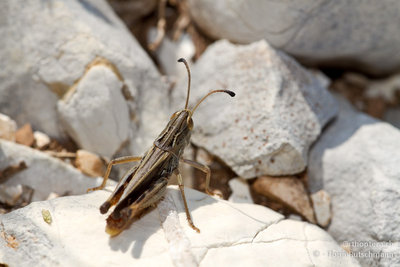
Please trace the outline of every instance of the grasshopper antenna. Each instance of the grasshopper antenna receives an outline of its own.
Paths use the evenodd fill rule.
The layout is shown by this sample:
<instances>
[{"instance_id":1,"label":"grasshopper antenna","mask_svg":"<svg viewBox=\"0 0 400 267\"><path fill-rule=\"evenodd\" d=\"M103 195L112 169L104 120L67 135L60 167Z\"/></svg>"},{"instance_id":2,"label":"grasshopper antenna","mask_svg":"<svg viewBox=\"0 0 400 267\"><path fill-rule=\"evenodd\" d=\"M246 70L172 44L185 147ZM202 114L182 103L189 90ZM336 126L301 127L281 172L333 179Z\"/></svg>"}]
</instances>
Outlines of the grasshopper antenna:
<instances>
[{"instance_id":1,"label":"grasshopper antenna","mask_svg":"<svg viewBox=\"0 0 400 267\"><path fill-rule=\"evenodd\" d=\"M185 108L183 109L187 109L189 99L190 91L191 79L191 75L189 66L187 62L184 58L180 58L179 60L178 58L178 62L180 62L184 63L188 73L188 83L187 96L185 106Z\"/></svg>"},{"instance_id":2,"label":"grasshopper antenna","mask_svg":"<svg viewBox=\"0 0 400 267\"><path fill-rule=\"evenodd\" d=\"M227 90L215 90L211 91L199 101L191 111L193 115L194 112L200 104L201 103L209 96L212 94L221 92L229 94L232 98L233 96L234 98L235 94L233 91Z\"/></svg>"},{"instance_id":3,"label":"grasshopper antenna","mask_svg":"<svg viewBox=\"0 0 400 267\"><path fill-rule=\"evenodd\" d=\"M190 92L191 79L191 75L189 66L187 62L184 58L177 59L179 60L177 61L180 62L184 63L188 73L188 83L187 96L185 106L184 110L185 109L187 109L189 100ZM221 92L229 94L232 97L236 96L235 95L235 93L229 90L214 90L210 92L199 101L191 111L193 115L194 112L200 104L202 102L209 96L212 94Z\"/></svg>"}]
</instances>

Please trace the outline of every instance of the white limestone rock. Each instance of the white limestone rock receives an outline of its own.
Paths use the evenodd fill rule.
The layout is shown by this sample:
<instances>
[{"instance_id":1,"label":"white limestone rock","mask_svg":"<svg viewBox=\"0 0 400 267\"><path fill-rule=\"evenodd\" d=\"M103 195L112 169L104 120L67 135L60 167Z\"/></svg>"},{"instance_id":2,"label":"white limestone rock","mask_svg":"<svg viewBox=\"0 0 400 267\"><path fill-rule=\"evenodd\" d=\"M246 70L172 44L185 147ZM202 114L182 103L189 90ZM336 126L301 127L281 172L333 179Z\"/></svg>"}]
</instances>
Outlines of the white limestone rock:
<instances>
[{"instance_id":1,"label":"white limestone rock","mask_svg":"<svg viewBox=\"0 0 400 267\"><path fill-rule=\"evenodd\" d=\"M400 131L389 124L377 120L354 110L346 100L340 99L340 113L338 117L326 130L310 151L309 165L308 169L309 177L309 186L312 193L323 189L329 193L331 198L333 216L327 231L339 242L350 241L371 242L374 246L363 247L356 245L351 247L352 251L366 253L398 253L400 249L398 225L400 225L400 211L398 207L400 200ZM388 255L362 256L358 258L364 266L394 266L400 264L400 258L398 254L393 256ZM382 242L392 242L389 246Z\"/></svg>"},{"instance_id":2,"label":"white limestone rock","mask_svg":"<svg viewBox=\"0 0 400 267\"><path fill-rule=\"evenodd\" d=\"M8 167L8 166L17 165L21 162L25 162L28 167L10 176L4 184L7 186L16 186L20 184L28 186L34 190L32 201L45 200L51 192L61 195L68 194L81 194L85 193L87 189L97 186L101 183L102 178L92 178L83 174L72 166L58 159L51 157L44 153L25 146L2 140L0 140L0 171ZM111 185L116 183L110 180Z\"/></svg>"},{"instance_id":3,"label":"white limestone rock","mask_svg":"<svg viewBox=\"0 0 400 267\"><path fill-rule=\"evenodd\" d=\"M267 40L272 45L311 64L323 64L341 66L357 66L373 73L383 73L396 71L400 66L400 55L398 51L400 40L397 27L400 23L400 7L396 0L384 1L375 1L371 0L358 2L349 0L333 1L288 1L236 1L222 0L218 1L208 0L188 0L191 16L205 33L217 39L225 38L234 42L249 43L263 39Z\"/></svg>"},{"instance_id":4,"label":"white limestone rock","mask_svg":"<svg viewBox=\"0 0 400 267\"><path fill-rule=\"evenodd\" d=\"M0 3L0 47L0 60L4 67L0 68L0 111L12 117L22 126L26 121L32 124L33 129L41 131L53 138L62 139L69 135L86 149L95 147L94 151L108 156L112 154L129 138L131 143L124 143L130 153L142 153L150 144L165 124L169 114L166 114L166 102L167 90L150 58L146 54L125 26L108 5L106 1L100 0L43 1L39 0L30 1L22 5L14 1L7 0ZM107 94L113 97L107 101L103 100ZM110 123L111 117L119 122ZM98 78L103 73L103 77L97 81L92 80ZM105 121L99 122L101 115ZM90 103L89 95L94 99Z\"/></svg>"},{"instance_id":5,"label":"white limestone rock","mask_svg":"<svg viewBox=\"0 0 400 267\"><path fill-rule=\"evenodd\" d=\"M121 91L123 84L114 73L104 65L92 66L81 80L76 87L75 92L67 96L58 103L58 109L62 120L69 135L76 141L79 146L109 158L120 148L121 144L128 140L130 128L129 109Z\"/></svg>"},{"instance_id":6,"label":"white limestone rock","mask_svg":"<svg viewBox=\"0 0 400 267\"><path fill-rule=\"evenodd\" d=\"M264 41L257 42L246 46L233 45L226 41L219 41L208 48L192 69L192 76L191 107L201 97L211 90L223 88L233 90L236 94L236 98L231 98L224 94L213 95L199 106L193 117L194 122L193 143L204 148L224 161L242 178L251 178L262 175L287 175L301 172L306 166L309 147L318 137L323 126L334 116L337 111L334 100L326 89L328 81L320 75L314 74L306 70L285 54L275 50ZM174 101L174 107L181 107L186 95L187 77L180 80L173 93Z\"/></svg>"},{"instance_id":7,"label":"white limestone rock","mask_svg":"<svg viewBox=\"0 0 400 267\"><path fill-rule=\"evenodd\" d=\"M110 194L107 190L97 191L86 195L65 197L47 201L33 203L26 207L5 215L1 215L0 237L0 262L13 266L111 266L207 266L216 265L242 266L246 263L250 266L311 266L359 266L351 257L329 257L329 253L345 253L327 233L315 226L307 223L288 220L283 220L283 216L262 206L247 204L235 204L213 198L191 189L186 190L189 208L195 223L201 230L200 235L188 226L179 190L175 187L169 187L165 199L159 203L158 208L149 213L134 223L117 237L111 238L105 232L105 215L101 215L98 208ZM41 210L48 210L51 218L51 224L46 223Z\"/></svg>"}]
</instances>

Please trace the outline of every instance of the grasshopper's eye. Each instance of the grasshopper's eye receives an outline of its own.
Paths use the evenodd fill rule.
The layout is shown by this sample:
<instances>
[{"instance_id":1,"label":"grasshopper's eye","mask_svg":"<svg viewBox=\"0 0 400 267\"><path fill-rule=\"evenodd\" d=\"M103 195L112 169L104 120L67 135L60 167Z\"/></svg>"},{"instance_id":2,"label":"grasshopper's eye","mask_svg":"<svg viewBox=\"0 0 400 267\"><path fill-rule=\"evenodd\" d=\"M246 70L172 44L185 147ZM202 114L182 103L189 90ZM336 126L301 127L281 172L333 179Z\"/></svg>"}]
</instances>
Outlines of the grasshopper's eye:
<instances>
[{"instance_id":1,"label":"grasshopper's eye","mask_svg":"<svg viewBox=\"0 0 400 267\"><path fill-rule=\"evenodd\" d=\"M179 112L175 112L171 117L170 120L171 120L177 116Z\"/></svg>"},{"instance_id":2,"label":"grasshopper's eye","mask_svg":"<svg viewBox=\"0 0 400 267\"><path fill-rule=\"evenodd\" d=\"M189 117L187 121L188 126L189 130L192 130L193 128L193 121L191 117Z\"/></svg>"}]
</instances>

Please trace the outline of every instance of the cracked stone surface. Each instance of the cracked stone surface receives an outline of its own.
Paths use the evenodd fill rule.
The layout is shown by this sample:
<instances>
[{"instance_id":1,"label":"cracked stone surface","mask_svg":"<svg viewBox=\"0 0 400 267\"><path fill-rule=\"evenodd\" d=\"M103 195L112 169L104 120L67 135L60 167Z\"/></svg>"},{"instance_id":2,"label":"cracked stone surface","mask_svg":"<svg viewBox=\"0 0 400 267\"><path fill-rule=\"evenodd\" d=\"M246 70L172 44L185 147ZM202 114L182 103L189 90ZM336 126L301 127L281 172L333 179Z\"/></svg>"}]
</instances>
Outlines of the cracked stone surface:
<instances>
[{"instance_id":1,"label":"cracked stone surface","mask_svg":"<svg viewBox=\"0 0 400 267\"><path fill-rule=\"evenodd\" d=\"M302 67L291 58L283 53L275 50L264 41L256 42L250 45L234 45L226 41L219 41L208 47L192 69L192 77L191 106L198 100L211 90L223 88L233 90L237 95L233 98L221 94L212 96L200 105L193 116L194 126L192 142L220 158L241 177L248 178L264 175L287 175L301 172L306 167L309 147L318 137L322 128L337 112L335 101L326 89L328 81L322 75L308 71ZM187 78L182 78L173 92L174 107L182 107L186 95Z\"/></svg>"},{"instance_id":2,"label":"cracked stone surface","mask_svg":"<svg viewBox=\"0 0 400 267\"><path fill-rule=\"evenodd\" d=\"M0 2L0 33L2 37L0 41L0 60L3 66L0 70L0 111L16 120L19 126L27 122L31 123L34 130L38 130L60 140L70 136L85 149L92 149L96 144L103 143L93 151L109 156L122 146L123 142L130 138L130 143L123 143L129 154L141 153L146 149L161 130L168 119L166 104L167 88L161 81L160 76L151 60L105 1L99 0L44 1L34 0L22 5L9 0ZM111 117L116 117L120 123L109 123ZM91 136L79 130L91 128ZM94 81L100 75L100 71L103 75L102 80ZM107 101L103 100L107 94L112 98ZM99 121L102 116L105 121Z\"/></svg>"},{"instance_id":3,"label":"cracked stone surface","mask_svg":"<svg viewBox=\"0 0 400 267\"><path fill-rule=\"evenodd\" d=\"M179 190L175 187L169 187L165 199L159 203L158 207L134 223L117 237L110 239L105 232L105 215L101 215L98 208L111 192L107 190L98 191L85 195L64 197L46 201L33 203L26 207L0 217L0 262L10 265L73 266L125 266L134 264L136 266L159 266L161 262L165 266L241 266L246 263L252 266L311 266L358 266L357 262L347 256L335 258L327 256L329 252L345 253L328 234L316 226L303 222L284 220L282 215L261 206L250 204L235 204L213 198L191 189L186 189L188 203L194 222L202 230L199 235L188 226ZM46 223L42 214L42 209L50 212L51 224ZM15 228L15 223L21 227Z\"/></svg>"},{"instance_id":4,"label":"cracked stone surface","mask_svg":"<svg viewBox=\"0 0 400 267\"><path fill-rule=\"evenodd\" d=\"M34 190L32 201L44 200L48 197L50 193L55 193L59 195L70 194L84 194L88 188L95 187L101 183L102 178L92 178L83 174L72 166L37 150L32 149L28 147L3 140L0 139L0 171L10 166L17 165L24 161L27 167L20 171L9 177L6 181L2 181L7 186L12 186L23 185L28 186ZM110 181L111 185L116 182Z\"/></svg>"},{"instance_id":5,"label":"cracked stone surface","mask_svg":"<svg viewBox=\"0 0 400 267\"><path fill-rule=\"evenodd\" d=\"M355 245L350 248L356 252L371 253L394 253L394 254L358 257L364 266L395 266L400 264L400 233L398 229L400 222L400 211L397 207L400 200L400 169L399 165L400 153L400 130L388 124L372 118L362 113L355 111L346 100L339 98L340 112L338 117L327 129L311 150L308 169L309 179L309 189L313 193L323 189L330 194L332 206L332 219L328 229L334 238L340 242L355 240L366 242L371 242L376 246L363 247ZM392 242L388 246L383 242Z\"/></svg>"},{"instance_id":6,"label":"cracked stone surface","mask_svg":"<svg viewBox=\"0 0 400 267\"><path fill-rule=\"evenodd\" d=\"M341 66L358 66L364 70L373 73L386 73L396 71L400 66L399 61L400 55L397 51L400 43L400 37L397 33L400 20L400 8L396 0L384 1L375 1L371 0L359 2L349 0L333 1L322 0L314 1L246 1L236 1L188 0L190 12L195 21L205 33L216 39L226 39L239 43L249 43L264 39L274 46L311 64L323 64Z\"/></svg>"}]
</instances>

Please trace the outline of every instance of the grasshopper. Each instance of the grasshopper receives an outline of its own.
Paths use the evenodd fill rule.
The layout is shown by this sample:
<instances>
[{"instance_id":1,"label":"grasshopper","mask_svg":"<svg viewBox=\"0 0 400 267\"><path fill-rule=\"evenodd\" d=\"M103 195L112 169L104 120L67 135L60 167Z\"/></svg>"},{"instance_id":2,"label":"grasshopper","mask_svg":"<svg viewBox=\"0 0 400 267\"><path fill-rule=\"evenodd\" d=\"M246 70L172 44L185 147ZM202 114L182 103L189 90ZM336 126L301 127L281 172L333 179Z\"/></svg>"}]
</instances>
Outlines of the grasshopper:
<instances>
[{"instance_id":1,"label":"grasshopper","mask_svg":"<svg viewBox=\"0 0 400 267\"><path fill-rule=\"evenodd\" d=\"M206 179L205 192L211 195L215 195L210 190L209 186L211 173L209 167L193 161L182 158L183 151L189 143L193 124L192 116L197 107L211 94L222 92L227 93L232 97L236 96L234 92L227 90L213 90L199 100L192 110L188 108L190 90L191 76L189 67L185 59L182 58L177 61L184 63L188 74L188 83L186 101L184 109L176 112L172 115L166 127L156 139L150 149L141 157L130 156L113 159L109 163L101 185L97 187L88 189L87 192L103 189L110 174L113 165L137 161L140 161L138 165L130 169L122 178L111 195L100 207L100 212L103 214L107 213L111 206L117 205L107 219L106 232L111 236L115 236L119 234L133 222L137 220L156 205L164 196L169 179L173 173L177 175L179 188L183 201L187 219L189 226L199 233L200 231L193 223L189 211L184 191L183 180L178 168L180 162L184 162L202 171L206 174Z\"/></svg>"}]
</instances>

